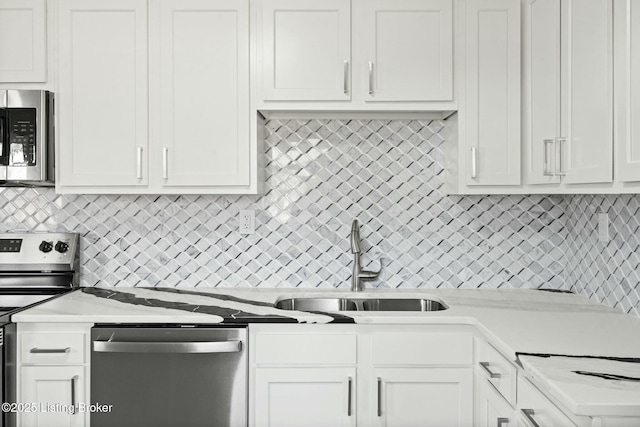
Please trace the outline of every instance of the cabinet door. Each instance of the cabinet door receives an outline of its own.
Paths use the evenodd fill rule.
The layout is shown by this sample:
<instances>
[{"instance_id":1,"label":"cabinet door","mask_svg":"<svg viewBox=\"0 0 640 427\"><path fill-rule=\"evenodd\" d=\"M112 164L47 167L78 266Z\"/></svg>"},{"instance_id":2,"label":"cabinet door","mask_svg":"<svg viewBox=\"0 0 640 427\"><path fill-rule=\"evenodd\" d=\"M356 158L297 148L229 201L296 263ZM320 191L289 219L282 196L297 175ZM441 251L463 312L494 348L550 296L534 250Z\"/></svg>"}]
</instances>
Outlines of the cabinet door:
<instances>
[{"instance_id":1,"label":"cabinet door","mask_svg":"<svg viewBox=\"0 0 640 427\"><path fill-rule=\"evenodd\" d=\"M355 405L355 368L258 368L255 374L254 414L256 427L322 427L333 426L352 427L356 426Z\"/></svg>"},{"instance_id":2,"label":"cabinet door","mask_svg":"<svg viewBox=\"0 0 640 427\"><path fill-rule=\"evenodd\" d=\"M354 72L363 77L355 81L362 82L361 90L366 101L444 101L453 99L453 11L452 0L355 0L353 4L354 12Z\"/></svg>"},{"instance_id":3,"label":"cabinet door","mask_svg":"<svg viewBox=\"0 0 640 427\"><path fill-rule=\"evenodd\" d=\"M56 166L59 187L71 186L88 187L94 186L125 187L147 185L148 69L147 0L60 0L58 7L58 37L59 45L58 72L59 80L56 100L58 121L57 148L58 157Z\"/></svg>"},{"instance_id":4,"label":"cabinet door","mask_svg":"<svg viewBox=\"0 0 640 427\"><path fill-rule=\"evenodd\" d=\"M524 166L525 180L527 184L547 184L560 182L558 158L558 138L561 134L561 94L560 79L561 73L560 4L560 0L538 0L534 2L523 0L523 71L523 126Z\"/></svg>"},{"instance_id":5,"label":"cabinet door","mask_svg":"<svg viewBox=\"0 0 640 427\"><path fill-rule=\"evenodd\" d=\"M381 368L372 370L375 382L370 395L374 403L373 426L398 427L444 427L471 427L473 423L473 375L471 368Z\"/></svg>"},{"instance_id":6,"label":"cabinet door","mask_svg":"<svg viewBox=\"0 0 640 427\"><path fill-rule=\"evenodd\" d=\"M164 187L187 186L223 186L248 185L250 180L249 65L249 21L248 0L164 0L160 3L160 35L158 39L160 56L159 78L160 86L160 146L153 148L163 152L155 158L162 164L162 182Z\"/></svg>"},{"instance_id":7,"label":"cabinet door","mask_svg":"<svg viewBox=\"0 0 640 427\"><path fill-rule=\"evenodd\" d=\"M616 99L615 130L615 142L617 150L617 180L624 181L640 181L640 3L630 0L618 0L614 3L615 23L614 27L615 33L615 93Z\"/></svg>"},{"instance_id":8,"label":"cabinet door","mask_svg":"<svg viewBox=\"0 0 640 427\"><path fill-rule=\"evenodd\" d=\"M519 412L518 427L534 427L538 426L551 427L569 427L576 425L568 418L548 399L527 380L523 378L518 378L518 402Z\"/></svg>"},{"instance_id":9,"label":"cabinet door","mask_svg":"<svg viewBox=\"0 0 640 427\"><path fill-rule=\"evenodd\" d=\"M351 7L350 0L264 0L262 4L261 23L263 74L263 99L268 101L281 100L350 100L350 85Z\"/></svg>"},{"instance_id":10,"label":"cabinet door","mask_svg":"<svg viewBox=\"0 0 640 427\"><path fill-rule=\"evenodd\" d=\"M567 94L563 112L564 129L563 134L567 139L566 147L561 147L566 157L562 168L566 171L565 183L591 183L612 182L613 158L613 129L612 48L612 0L563 0L562 5L563 40L562 51L567 52L563 66L563 92Z\"/></svg>"},{"instance_id":11,"label":"cabinet door","mask_svg":"<svg viewBox=\"0 0 640 427\"><path fill-rule=\"evenodd\" d=\"M80 427L85 425L86 412L77 411L73 413L72 409L74 405L86 404L84 367L78 366L27 366L21 368L21 390L19 402L32 404L36 404L37 408L35 412L22 412L18 414L18 425L34 427Z\"/></svg>"},{"instance_id":12,"label":"cabinet door","mask_svg":"<svg viewBox=\"0 0 640 427\"><path fill-rule=\"evenodd\" d=\"M521 180L520 73L520 2L508 0L473 0L466 3L465 70L465 99L461 100L464 112L465 134L464 157L466 165L466 185L519 185Z\"/></svg>"},{"instance_id":13,"label":"cabinet door","mask_svg":"<svg viewBox=\"0 0 640 427\"><path fill-rule=\"evenodd\" d=\"M46 82L46 8L45 0L0 0L0 82Z\"/></svg>"},{"instance_id":14,"label":"cabinet door","mask_svg":"<svg viewBox=\"0 0 640 427\"><path fill-rule=\"evenodd\" d=\"M478 413L478 427L516 427L516 420L514 410L486 379L481 377L477 378L478 384L478 394L476 398L476 402Z\"/></svg>"}]
</instances>

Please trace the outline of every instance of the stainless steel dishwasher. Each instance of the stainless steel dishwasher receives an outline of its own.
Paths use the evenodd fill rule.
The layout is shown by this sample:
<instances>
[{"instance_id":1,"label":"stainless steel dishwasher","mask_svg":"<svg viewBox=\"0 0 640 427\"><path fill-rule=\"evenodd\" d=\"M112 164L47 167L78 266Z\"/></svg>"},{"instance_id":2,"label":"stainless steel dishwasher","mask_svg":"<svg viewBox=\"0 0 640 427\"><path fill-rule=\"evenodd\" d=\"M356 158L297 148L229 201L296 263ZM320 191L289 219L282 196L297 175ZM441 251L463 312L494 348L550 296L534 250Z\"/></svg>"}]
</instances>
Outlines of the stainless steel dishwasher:
<instances>
[{"instance_id":1,"label":"stainless steel dishwasher","mask_svg":"<svg viewBox=\"0 0 640 427\"><path fill-rule=\"evenodd\" d=\"M127 327L95 326L92 331L91 375L90 379L91 404L112 405L107 412L92 412L90 422L92 427L176 427L247 427L247 328L157 327Z\"/></svg>"}]
</instances>

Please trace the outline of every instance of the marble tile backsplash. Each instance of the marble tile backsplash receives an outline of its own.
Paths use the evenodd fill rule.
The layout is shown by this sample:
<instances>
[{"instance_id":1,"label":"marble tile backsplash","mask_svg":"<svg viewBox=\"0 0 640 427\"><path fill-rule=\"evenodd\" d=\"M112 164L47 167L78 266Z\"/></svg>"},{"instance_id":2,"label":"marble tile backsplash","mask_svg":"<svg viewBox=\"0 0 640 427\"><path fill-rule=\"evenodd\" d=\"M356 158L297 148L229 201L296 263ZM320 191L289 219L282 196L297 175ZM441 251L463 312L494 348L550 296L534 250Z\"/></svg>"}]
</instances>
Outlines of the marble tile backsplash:
<instances>
[{"instance_id":1,"label":"marble tile backsplash","mask_svg":"<svg viewBox=\"0 0 640 427\"><path fill-rule=\"evenodd\" d=\"M81 286L349 287L352 263L348 239L352 219L361 222L365 268L376 270L382 265L381 279L366 286L385 287L544 287L576 290L638 315L638 277L613 283L580 255L585 253L604 265L617 256L593 244L592 235L578 235L576 226L593 200L555 196L444 196L445 163L443 146L448 135L445 121L317 120L268 121L265 145L266 180L265 193L259 196L130 196L56 195L52 189L0 188L0 230L71 231L81 233ZM238 234L238 214L243 208L256 211L256 234ZM617 278L631 267L610 273ZM623 250L634 252L631 242Z\"/></svg>"},{"instance_id":2,"label":"marble tile backsplash","mask_svg":"<svg viewBox=\"0 0 640 427\"><path fill-rule=\"evenodd\" d=\"M632 195L579 195L566 198L568 240L570 248L567 269L569 273L569 283L580 293L604 303L640 317L640 196ZM609 219L608 241L600 241L598 234L598 214L605 214Z\"/></svg>"}]
</instances>

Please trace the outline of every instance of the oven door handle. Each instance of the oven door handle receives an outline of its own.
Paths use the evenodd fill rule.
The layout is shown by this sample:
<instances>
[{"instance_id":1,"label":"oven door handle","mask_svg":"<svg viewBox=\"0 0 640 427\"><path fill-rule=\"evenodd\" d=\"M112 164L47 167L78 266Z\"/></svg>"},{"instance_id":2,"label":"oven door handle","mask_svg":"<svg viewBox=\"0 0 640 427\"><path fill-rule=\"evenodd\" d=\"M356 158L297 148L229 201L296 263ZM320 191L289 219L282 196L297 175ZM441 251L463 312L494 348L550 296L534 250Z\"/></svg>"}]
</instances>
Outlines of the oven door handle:
<instances>
[{"instance_id":1,"label":"oven door handle","mask_svg":"<svg viewBox=\"0 0 640 427\"><path fill-rule=\"evenodd\" d=\"M103 341L93 341L93 352L99 352L122 353L233 353L242 351L242 340L231 340L229 341L203 342L125 342Z\"/></svg>"}]
</instances>

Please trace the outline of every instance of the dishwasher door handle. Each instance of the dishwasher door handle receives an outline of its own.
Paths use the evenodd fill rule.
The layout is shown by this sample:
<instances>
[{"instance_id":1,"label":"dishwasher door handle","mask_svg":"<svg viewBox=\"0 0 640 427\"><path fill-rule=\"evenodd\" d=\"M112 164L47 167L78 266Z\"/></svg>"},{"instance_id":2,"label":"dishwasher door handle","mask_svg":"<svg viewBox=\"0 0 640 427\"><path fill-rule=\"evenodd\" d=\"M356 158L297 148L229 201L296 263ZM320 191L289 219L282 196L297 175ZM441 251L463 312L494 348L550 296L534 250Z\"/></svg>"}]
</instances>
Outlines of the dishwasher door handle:
<instances>
[{"instance_id":1,"label":"dishwasher door handle","mask_svg":"<svg viewBox=\"0 0 640 427\"><path fill-rule=\"evenodd\" d=\"M93 351L98 352L125 353L233 353L242 351L242 340L229 340L231 341L207 342L126 342L104 341L93 341Z\"/></svg>"}]
</instances>

